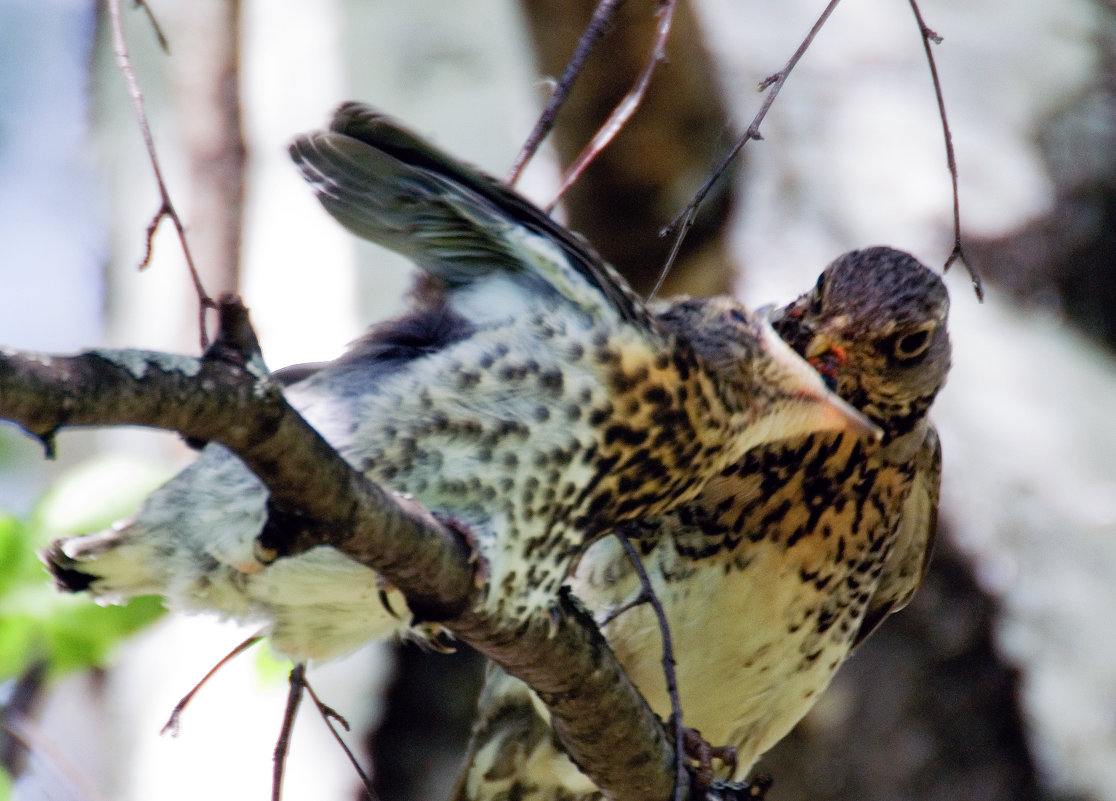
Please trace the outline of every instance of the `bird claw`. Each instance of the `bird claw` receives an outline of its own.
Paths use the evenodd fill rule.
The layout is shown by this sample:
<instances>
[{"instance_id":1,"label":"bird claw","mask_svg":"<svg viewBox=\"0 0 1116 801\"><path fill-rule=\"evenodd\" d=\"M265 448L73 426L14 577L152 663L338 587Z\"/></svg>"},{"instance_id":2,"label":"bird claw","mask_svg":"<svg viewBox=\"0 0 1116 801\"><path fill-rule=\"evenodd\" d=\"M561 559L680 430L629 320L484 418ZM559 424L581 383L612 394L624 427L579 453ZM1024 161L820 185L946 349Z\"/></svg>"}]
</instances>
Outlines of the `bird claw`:
<instances>
[{"instance_id":1,"label":"bird claw","mask_svg":"<svg viewBox=\"0 0 1116 801\"><path fill-rule=\"evenodd\" d=\"M730 774L735 770L737 763L737 752L734 746L713 746L703 738L698 730L683 726L681 731L684 756L691 762L695 764L694 779L698 788L708 788L714 781L712 760L717 759L727 768ZM673 722L667 725L672 734L674 727Z\"/></svg>"}]
</instances>

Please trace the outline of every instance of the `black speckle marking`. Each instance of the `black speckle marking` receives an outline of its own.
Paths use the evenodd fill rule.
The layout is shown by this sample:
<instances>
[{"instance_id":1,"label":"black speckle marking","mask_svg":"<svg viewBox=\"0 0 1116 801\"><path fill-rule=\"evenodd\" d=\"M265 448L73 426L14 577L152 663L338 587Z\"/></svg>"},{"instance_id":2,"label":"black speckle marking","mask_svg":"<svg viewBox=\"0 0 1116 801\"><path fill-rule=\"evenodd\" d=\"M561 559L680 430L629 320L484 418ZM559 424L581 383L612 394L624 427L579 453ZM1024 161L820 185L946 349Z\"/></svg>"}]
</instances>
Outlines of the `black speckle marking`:
<instances>
[{"instance_id":1,"label":"black speckle marking","mask_svg":"<svg viewBox=\"0 0 1116 801\"><path fill-rule=\"evenodd\" d=\"M605 405L591 411L589 415L588 421L592 426L597 427L601 425L613 416L614 409L611 403L606 403Z\"/></svg>"},{"instance_id":2,"label":"black speckle marking","mask_svg":"<svg viewBox=\"0 0 1116 801\"><path fill-rule=\"evenodd\" d=\"M804 537L807 532L807 528L804 526L797 526L786 539L785 544L786 548L791 548Z\"/></svg>"},{"instance_id":3,"label":"black speckle marking","mask_svg":"<svg viewBox=\"0 0 1116 801\"><path fill-rule=\"evenodd\" d=\"M692 354L683 348L679 348L674 351L673 358L674 368L678 375L679 380L683 382L687 381L690 377L692 365Z\"/></svg>"},{"instance_id":4,"label":"black speckle marking","mask_svg":"<svg viewBox=\"0 0 1116 801\"><path fill-rule=\"evenodd\" d=\"M645 443L648 437L648 432L644 429L634 429L628 426L621 424L613 424L605 431L604 438L605 445L611 445L617 442L630 446L639 446Z\"/></svg>"},{"instance_id":5,"label":"black speckle marking","mask_svg":"<svg viewBox=\"0 0 1116 801\"><path fill-rule=\"evenodd\" d=\"M647 380L649 373L647 366L643 365L631 373L625 373L621 370L617 370L612 373L610 380L614 390L619 393L626 393L631 391L636 387Z\"/></svg>"},{"instance_id":6,"label":"black speckle marking","mask_svg":"<svg viewBox=\"0 0 1116 801\"><path fill-rule=\"evenodd\" d=\"M596 362L600 364L616 364L621 361L621 357L619 353L607 347L599 347L595 353L594 357ZM619 373L617 375L623 375Z\"/></svg>"},{"instance_id":7,"label":"black speckle marking","mask_svg":"<svg viewBox=\"0 0 1116 801\"><path fill-rule=\"evenodd\" d=\"M669 404L671 399L669 394L662 386L656 385L652 385L645 390L643 396L643 400L650 405L661 406L665 406Z\"/></svg>"},{"instance_id":8,"label":"black speckle marking","mask_svg":"<svg viewBox=\"0 0 1116 801\"><path fill-rule=\"evenodd\" d=\"M511 436L515 436L524 440L528 439L530 435L530 431L529 427L522 423L514 420L503 420L499 425L496 432L497 436L501 438L506 438Z\"/></svg>"},{"instance_id":9,"label":"black speckle marking","mask_svg":"<svg viewBox=\"0 0 1116 801\"><path fill-rule=\"evenodd\" d=\"M609 490L605 490L593 498L587 510L588 517L593 518L599 516L613 501L613 493Z\"/></svg>"},{"instance_id":10,"label":"black speckle marking","mask_svg":"<svg viewBox=\"0 0 1116 801\"><path fill-rule=\"evenodd\" d=\"M817 631L819 634L823 634L831 628L837 617L831 609L822 609L818 616L817 623Z\"/></svg>"},{"instance_id":11,"label":"black speckle marking","mask_svg":"<svg viewBox=\"0 0 1116 801\"><path fill-rule=\"evenodd\" d=\"M628 474L623 474L619 480L617 488L618 492L625 495L633 492L639 489L643 483L640 479L635 476Z\"/></svg>"},{"instance_id":12,"label":"black speckle marking","mask_svg":"<svg viewBox=\"0 0 1116 801\"><path fill-rule=\"evenodd\" d=\"M564 378L562 372L556 369L541 372L539 375L539 383L542 388L556 394L562 391L564 383Z\"/></svg>"}]
</instances>

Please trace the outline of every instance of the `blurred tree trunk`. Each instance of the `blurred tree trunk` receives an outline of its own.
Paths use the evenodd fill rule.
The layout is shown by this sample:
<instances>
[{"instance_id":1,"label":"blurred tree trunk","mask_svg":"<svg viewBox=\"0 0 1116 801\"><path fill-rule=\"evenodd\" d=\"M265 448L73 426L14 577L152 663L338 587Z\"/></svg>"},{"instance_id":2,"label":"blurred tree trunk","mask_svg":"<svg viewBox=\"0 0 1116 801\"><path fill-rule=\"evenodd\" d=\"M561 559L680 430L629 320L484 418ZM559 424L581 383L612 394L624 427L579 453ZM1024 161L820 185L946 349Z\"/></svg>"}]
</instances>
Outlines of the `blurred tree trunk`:
<instances>
[{"instance_id":1,"label":"blurred tree trunk","mask_svg":"<svg viewBox=\"0 0 1116 801\"><path fill-rule=\"evenodd\" d=\"M172 61L179 67L175 76L176 102L183 127L183 141L188 159L190 208L181 210L189 227L191 250L205 288L215 298L225 292L237 292L239 285L244 198L246 148L242 132L240 93L240 0L199 0L190 4L188 11L174 15L175 47L181 47L182 55Z\"/></svg>"},{"instance_id":2,"label":"blurred tree trunk","mask_svg":"<svg viewBox=\"0 0 1116 801\"><path fill-rule=\"evenodd\" d=\"M435 801L446 798L456 779L470 734L475 713L475 701L483 682L484 658L465 646L452 655L433 654L412 642L394 645L395 676L387 691L386 709L377 731L371 734L369 744L375 767L373 778L375 792L381 799L428 799Z\"/></svg>"}]
</instances>

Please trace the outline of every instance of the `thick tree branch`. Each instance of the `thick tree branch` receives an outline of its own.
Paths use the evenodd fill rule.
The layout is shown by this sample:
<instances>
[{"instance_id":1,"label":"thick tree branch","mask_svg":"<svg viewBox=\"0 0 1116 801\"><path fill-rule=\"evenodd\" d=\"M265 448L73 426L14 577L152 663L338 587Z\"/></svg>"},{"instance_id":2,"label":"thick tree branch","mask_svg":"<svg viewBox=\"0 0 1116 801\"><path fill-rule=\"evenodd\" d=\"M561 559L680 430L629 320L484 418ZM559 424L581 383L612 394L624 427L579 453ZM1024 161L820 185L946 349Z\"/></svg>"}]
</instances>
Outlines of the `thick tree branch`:
<instances>
[{"instance_id":1,"label":"thick tree branch","mask_svg":"<svg viewBox=\"0 0 1116 801\"><path fill-rule=\"evenodd\" d=\"M91 351L66 357L0 350L0 418L11 420L48 444L62 427L133 424L173 430L191 438L219 441L236 453L268 486L273 516L261 538L261 556L297 552L325 542L375 570L403 591L415 615L440 622L462 639L532 686L553 712L555 726L575 761L609 796L620 801L669 798L673 783L673 751L661 724L628 679L589 616L569 597L558 598L553 610L522 622L496 619L484 611L483 591L475 580L474 557L464 538L419 506L374 484L348 465L288 403L264 366L243 305L228 297L220 303L221 330L217 340L202 359L133 350Z\"/></svg>"}]
</instances>

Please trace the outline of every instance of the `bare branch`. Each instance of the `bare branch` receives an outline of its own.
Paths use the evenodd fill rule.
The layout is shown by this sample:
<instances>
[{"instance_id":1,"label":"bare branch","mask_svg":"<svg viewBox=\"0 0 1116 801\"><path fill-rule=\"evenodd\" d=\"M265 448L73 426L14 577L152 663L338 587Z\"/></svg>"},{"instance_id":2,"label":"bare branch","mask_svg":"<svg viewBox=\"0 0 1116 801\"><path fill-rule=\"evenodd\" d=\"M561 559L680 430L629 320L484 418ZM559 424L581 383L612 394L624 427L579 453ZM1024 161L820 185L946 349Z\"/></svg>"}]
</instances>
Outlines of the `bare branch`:
<instances>
[{"instance_id":1,"label":"bare branch","mask_svg":"<svg viewBox=\"0 0 1116 801\"><path fill-rule=\"evenodd\" d=\"M562 196L596 157L613 139L639 107L658 63L666 58L665 48L672 24L677 0L661 0L657 14L659 18L651 55L632 88L616 107L597 133L566 171L555 197L547 207L547 211L552 210Z\"/></svg>"},{"instance_id":2,"label":"bare branch","mask_svg":"<svg viewBox=\"0 0 1116 801\"><path fill-rule=\"evenodd\" d=\"M676 230L676 239L658 280L649 297L653 298L669 273L684 239L693 225L700 205L718 180L749 140L759 140L763 138L759 129L770 108L790 74L812 43L817 34L824 25L840 0L830 0L803 40L782 69L760 82L758 89L767 92L764 102L744 133L729 153L715 169L682 211L659 233L664 236Z\"/></svg>"},{"instance_id":3,"label":"bare branch","mask_svg":"<svg viewBox=\"0 0 1116 801\"><path fill-rule=\"evenodd\" d=\"M944 264L943 271L947 271L954 262L960 260L968 271L974 292L979 300L983 301L984 294L980 274L963 252L961 236L961 224L959 206L959 179L951 132L948 122L942 89L932 50L932 44L940 44L943 38L927 26L923 20L917 0L909 0L912 11L918 24L931 75L941 121L948 165L952 186L954 237L953 249Z\"/></svg>"},{"instance_id":4,"label":"bare branch","mask_svg":"<svg viewBox=\"0 0 1116 801\"><path fill-rule=\"evenodd\" d=\"M280 730L273 752L273 773L272 778L271 801L281 801L282 784L289 747L290 740L298 709L301 703L305 685L304 681L305 663L297 663L290 672L288 697Z\"/></svg>"},{"instance_id":5,"label":"bare branch","mask_svg":"<svg viewBox=\"0 0 1116 801\"><path fill-rule=\"evenodd\" d=\"M641 583L641 600L650 604L658 621L662 643L662 664L672 711L671 716L674 738L676 779L672 801L681 801L684 793L684 788L680 780L683 774L684 760L683 740L684 736L683 714L677 682L676 665L670 628L665 611L652 586L646 569L639 554L632 544L625 530L621 529L612 533L620 543Z\"/></svg>"},{"instance_id":6,"label":"bare branch","mask_svg":"<svg viewBox=\"0 0 1116 801\"><path fill-rule=\"evenodd\" d=\"M262 635L253 635L240 643L231 651L223 657L211 668L204 675L175 705L171 714L159 734L177 737L180 729L180 722L181 714L204 685L222 668L232 660L257 643L262 639Z\"/></svg>"},{"instance_id":7,"label":"bare branch","mask_svg":"<svg viewBox=\"0 0 1116 801\"><path fill-rule=\"evenodd\" d=\"M142 10L145 14L160 47L166 55L170 55L170 49L168 39L164 34L156 16L148 4L145 0L134 0L134 8Z\"/></svg>"},{"instance_id":8,"label":"bare branch","mask_svg":"<svg viewBox=\"0 0 1116 801\"><path fill-rule=\"evenodd\" d=\"M574 82L584 66L585 62L604 34L615 12L626 0L601 0L577 44L575 51L552 92L547 104L516 157L505 180L510 186L515 184L525 166L534 156L542 142L550 132L560 109L564 104Z\"/></svg>"},{"instance_id":9,"label":"bare branch","mask_svg":"<svg viewBox=\"0 0 1116 801\"><path fill-rule=\"evenodd\" d=\"M164 180L152 137L142 94L132 66L123 31L119 0L107 0L112 33L113 49L117 63L127 85L133 108L154 173L161 199L160 207L147 227L145 254L139 266L141 270L147 267L151 259L153 237L163 219L168 217L175 227L199 302L200 345L203 349L209 345L205 322L206 309L217 307L204 289L187 243L184 226L170 198Z\"/></svg>"},{"instance_id":10,"label":"bare branch","mask_svg":"<svg viewBox=\"0 0 1116 801\"><path fill-rule=\"evenodd\" d=\"M365 796L372 801L379 801L372 781L349 746L340 735L334 724L340 725L347 732L351 730L348 721L333 708L323 703L303 674L301 678L302 685L316 707L319 714L335 740L360 778Z\"/></svg>"}]
</instances>

